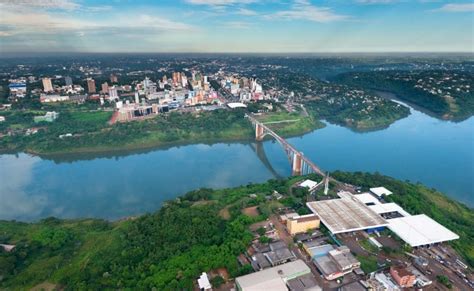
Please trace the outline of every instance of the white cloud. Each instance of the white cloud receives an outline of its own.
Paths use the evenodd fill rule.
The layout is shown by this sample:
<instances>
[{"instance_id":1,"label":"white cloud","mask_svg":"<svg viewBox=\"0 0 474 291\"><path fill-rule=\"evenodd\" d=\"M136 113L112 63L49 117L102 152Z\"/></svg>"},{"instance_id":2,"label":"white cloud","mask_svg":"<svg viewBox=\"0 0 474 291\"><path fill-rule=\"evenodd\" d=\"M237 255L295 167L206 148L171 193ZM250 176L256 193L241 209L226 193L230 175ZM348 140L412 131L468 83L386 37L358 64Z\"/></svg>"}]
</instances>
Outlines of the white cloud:
<instances>
[{"instance_id":1,"label":"white cloud","mask_svg":"<svg viewBox=\"0 0 474 291\"><path fill-rule=\"evenodd\" d=\"M232 21L224 23L224 26L231 29L249 29L254 25L251 23L239 21Z\"/></svg>"},{"instance_id":2,"label":"white cloud","mask_svg":"<svg viewBox=\"0 0 474 291\"><path fill-rule=\"evenodd\" d=\"M240 8L239 10L238 8L237 14L247 16L253 16L257 15L257 12L256 11L244 8Z\"/></svg>"},{"instance_id":3,"label":"white cloud","mask_svg":"<svg viewBox=\"0 0 474 291\"><path fill-rule=\"evenodd\" d=\"M388 4L398 2L397 0L358 0L355 2L359 3L364 4Z\"/></svg>"},{"instance_id":4,"label":"white cloud","mask_svg":"<svg viewBox=\"0 0 474 291\"><path fill-rule=\"evenodd\" d=\"M74 1L68 0L0 0L0 4L11 6L20 6L40 8L53 9L69 10L73 10L77 9L82 6Z\"/></svg>"},{"instance_id":5,"label":"white cloud","mask_svg":"<svg viewBox=\"0 0 474 291\"><path fill-rule=\"evenodd\" d=\"M290 10L280 11L273 14L267 16L267 18L274 19L284 19L293 20L298 19L322 23L329 22L344 20L350 18L346 15L336 14L331 8L323 7L318 7L312 4L307 0L295 0Z\"/></svg>"},{"instance_id":6,"label":"white cloud","mask_svg":"<svg viewBox=\"0 0 474 291\"><path fill-rule=\"evenodd\" d=\"M234 5L237 4L247 4L252 3L257 1L255 0L186 0L187 3L198 5L220 6Z\"/></svg>"},{"instance_id":7,"label":"white cloud","mask_svg":"<svg viewBox=\"0 0 474 291\"><path fill-rule=\"evenodd\" d=\"M474 3L449 3L451 4L446 4L444 5L440 8L435 10L435 11L450 12L473 12L474 10Z\"/></svg>"}]
</instances>

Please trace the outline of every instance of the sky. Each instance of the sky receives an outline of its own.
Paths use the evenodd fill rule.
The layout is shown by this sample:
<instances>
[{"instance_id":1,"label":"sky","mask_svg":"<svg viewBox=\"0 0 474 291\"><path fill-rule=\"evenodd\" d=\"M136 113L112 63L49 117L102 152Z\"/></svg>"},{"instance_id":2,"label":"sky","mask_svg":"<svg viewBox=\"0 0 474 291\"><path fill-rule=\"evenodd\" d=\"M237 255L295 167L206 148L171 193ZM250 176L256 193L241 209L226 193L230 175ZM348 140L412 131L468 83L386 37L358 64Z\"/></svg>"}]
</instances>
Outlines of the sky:
<instances>
[{"instance_id":1,"label":"sky","mask_svg":"<svg viewBox=\"0 0 474 291\"><path fill-rule=\"evenodd\" d=\"M218 52L296 53L345 52L474 52L474 2L462 0L453 1L433 0L333 0L329 1L303 0L123 0L106 1L85 0L0 0L0 53L15 52Z\"/></svg>"}]
</instances>

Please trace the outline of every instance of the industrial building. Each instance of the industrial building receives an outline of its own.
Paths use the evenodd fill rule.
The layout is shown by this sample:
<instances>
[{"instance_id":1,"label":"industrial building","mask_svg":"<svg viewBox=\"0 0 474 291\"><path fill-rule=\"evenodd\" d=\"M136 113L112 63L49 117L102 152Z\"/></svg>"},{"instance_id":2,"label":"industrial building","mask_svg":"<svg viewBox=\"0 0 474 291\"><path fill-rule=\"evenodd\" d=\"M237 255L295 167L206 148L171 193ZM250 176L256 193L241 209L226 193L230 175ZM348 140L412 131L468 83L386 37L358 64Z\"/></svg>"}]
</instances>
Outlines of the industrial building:
<instances>
[{"instance_id":1,"label":"industrial building","mask_svg":"<svg viewBox=\"0 0 474 291\"><path fill-rule=\"evenodd\" d=\"M373 211L367 206L351 195L343 198L322 201L308 202L307 205L314 214L318 215L321 221L333 234L349 232L361 230L379 229L388 225L387 221Z\"/></svg>"},{"instance_id":2,"label":"industrial building","mask_svg":"<svg viewBox=\"0 0 474 291\"><path fill-rule=\"evenodd\" d=\"M342 198L307 203L308 208L320 217L321 221L333 234L350 232L362 230L369 232L380 230L387 227L399 237L412 247L416 247L434 244L457 239L459 236L424 214L416 215L412 215L406 211L396 203L382 203L377 197L378 194L387 195L390 191L382 187L372 188L370 193L364 193L355 195L349 192L342 191L337 194Z\"/></svg>"},{"instance_id":3,"label":"industrial building","mask_svg":"<svg viewBox=\"0 0 474 291\"><path fill-rule=\"evenodd\" d=\"M388 228L408 244L413 247L425 246L452 240L459 239L459 236L424 214L416 215L391 219L390 218Z\"/></svg>"},{"instance_id":4,"label":"industrial building","mask_svg":"<svg viewBox=\"0 0 474 291\"><path fill-rule=\"evenodd\" d=\"M301 260L296 260L296 261L288 263L243 276L235 278L237 290L244 291L259 291L263 290L282 291L286 291L290 288L287 284L290 282L297 285L296 281L291 281L298 278L305 278L306 275L311 274L310 268ZM306 290L319 290L317 289L310 289L311 286L306 286ZM303 280L307 284L311 280ZM294 288L289 290L295 290ZM312 286L318 288L317 286Z\"/></svg>"},{"instance_id":5,"label":"industrial building","mask_svg":"<svg viewBox=\"0 0 474 291\"><path fill-rule=\"evenodd\" d=\"M327 255L314 258L313 262L318 269L327 280L333 280L353 271L355 269L360 267L360 263L352 254L347 246L342 246L330 251Z\"/></svg>"},{"instance_id":6,"label":"industrial building","mask_svg":"<svg viewBox=\"0 0 474 291\"><path fill-rule=\"evenodd\" d=\"M318 216L314 214L310 214L306 215L300 216L295 216L288 219L287 220L287 225L288 231L292 236L299 233L303 233L311 229L319 228L320 222L320 220Z\"/></svg>"}]
</instances>

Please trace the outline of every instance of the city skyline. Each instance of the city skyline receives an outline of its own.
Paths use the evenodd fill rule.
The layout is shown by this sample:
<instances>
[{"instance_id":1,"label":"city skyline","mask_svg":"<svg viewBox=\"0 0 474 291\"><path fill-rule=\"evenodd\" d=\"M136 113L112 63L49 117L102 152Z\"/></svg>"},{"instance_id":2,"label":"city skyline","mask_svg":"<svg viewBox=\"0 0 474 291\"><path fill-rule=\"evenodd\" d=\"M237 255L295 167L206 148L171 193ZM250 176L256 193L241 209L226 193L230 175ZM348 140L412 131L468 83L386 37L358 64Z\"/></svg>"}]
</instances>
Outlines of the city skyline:
<instances>
[{"instance_id":1,"label":"city skyline","mask_svg":"<svg viewBox=\"0 0 474 291\"><path fill-rule=\"evenodd\" d=\"M17 52L131 52L258 53L391 52L473 52L474 4L469 1L441 1L421 0L417 1L389 0L315 1L303 0L199 0L161 1L158 5L150 1L40 0L0 0L0 53Z\"/></svg>"}]
</instances>

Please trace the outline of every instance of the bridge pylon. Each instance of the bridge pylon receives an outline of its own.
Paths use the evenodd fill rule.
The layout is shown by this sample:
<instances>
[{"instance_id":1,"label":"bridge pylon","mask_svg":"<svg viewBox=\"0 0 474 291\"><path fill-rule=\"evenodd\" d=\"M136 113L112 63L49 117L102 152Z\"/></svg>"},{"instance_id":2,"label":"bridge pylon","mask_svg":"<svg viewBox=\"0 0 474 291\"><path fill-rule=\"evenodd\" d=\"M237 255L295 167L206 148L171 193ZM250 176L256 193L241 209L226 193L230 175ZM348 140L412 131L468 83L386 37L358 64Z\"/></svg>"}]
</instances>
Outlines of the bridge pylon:
<instances>
[{"instance_id":1,"label":"bridge pylon","mask_svg":"<svg viewBox=\"0 0 474 291\"><path fill-rule=\"evenodd\" d=\"M255 135L256 141L262 141L264 136L264 127L259 123L255 123Z\"/></svg>"},{"instance_id":2,"label":"bridge pylon","mask_svg":"<svg viewBox=\"0 0 474 291\"><path fill-rule=\"evenodd\" d=\"M292 168L292 175L296 176L302 174L302 157L300 153L294 152L293 151Z\"/></svg>"}]
</instances>

